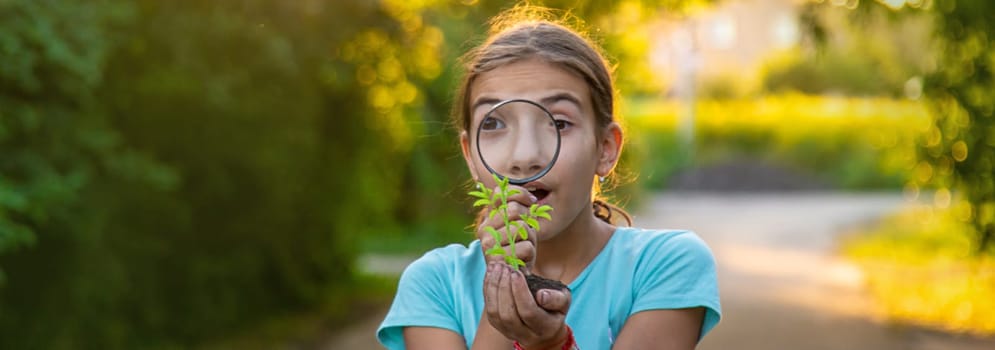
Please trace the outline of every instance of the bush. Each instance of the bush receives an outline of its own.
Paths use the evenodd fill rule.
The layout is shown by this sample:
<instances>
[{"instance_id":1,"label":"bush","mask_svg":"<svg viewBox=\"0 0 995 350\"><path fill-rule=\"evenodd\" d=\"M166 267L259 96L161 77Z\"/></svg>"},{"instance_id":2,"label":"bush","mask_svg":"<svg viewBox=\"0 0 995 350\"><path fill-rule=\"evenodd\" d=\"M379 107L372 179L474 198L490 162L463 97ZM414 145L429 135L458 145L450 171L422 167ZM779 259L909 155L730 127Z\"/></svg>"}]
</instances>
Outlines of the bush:
<instances>
[{"instance_id":1,"label":"bush","mask_svg":"<svg viewBox=\"0 0 995 350\"><path fill-rule=\"evenodd\" d=\"M995 290L995 254L991 251L978 255L970 233L974 230L969 223L970 205L964 201L947 208L928 205L921 205L892 216L867 231L852 235L843 244L844 253L859 264L864 272L865 280L879 310L890 321L944 329L955 332L982 335L995 334Z\"/></svg>"},{"instance_id":2,"label":"bush","mask_svg":"<svg viewBox=\"0 0 995 350\"><path fill-rule=\"evenodd\" d=\"M188 348L273 317L327 304L343 310L351 305L356 237L392 224L402 172L384 171L384 165L403 164L409 151L405 123L418 94L405 94L417 80L402 68L432 72L417 65L391 61L403 51L422 52L415 59L433 62L434 49L419 30L395 25L395 19L373 7L350 3L322 11L277 1L243 1L235 3L184 1L163 5L160 1L0 1L0 151L0 266L7 276L0 290L0 349L79 349ZM385 69L361 83L363 64ZM356 50L329 55L328 47L349 47ZM401 100L385 100L383 96L408 96Z\"/></svg>"}]
</instances>

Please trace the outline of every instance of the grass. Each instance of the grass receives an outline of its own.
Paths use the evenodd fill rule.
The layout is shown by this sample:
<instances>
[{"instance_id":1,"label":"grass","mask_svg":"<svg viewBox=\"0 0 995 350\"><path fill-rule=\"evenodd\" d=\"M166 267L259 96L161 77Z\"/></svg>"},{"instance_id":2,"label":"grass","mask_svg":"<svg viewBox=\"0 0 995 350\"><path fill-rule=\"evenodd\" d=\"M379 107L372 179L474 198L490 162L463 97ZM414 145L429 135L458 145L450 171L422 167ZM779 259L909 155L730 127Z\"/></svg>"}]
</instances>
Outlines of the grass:
<instances>
[{"instance_id":1,"label":"grass","mask_svg":"<svg viewBox=\"0 0 995 350\"><path fill-rule=\"evenodd\" d=\"M939 209L929 206L920 206L890 217L869 232L853 236L844 243L844 254L856 261L863 269L867 285L880 310L889 321L944 330L952 332L985 336L995 334L995 254L989 253L978 254L973 241L973 234L958 207Z\"/></svg>"}]
</instances>

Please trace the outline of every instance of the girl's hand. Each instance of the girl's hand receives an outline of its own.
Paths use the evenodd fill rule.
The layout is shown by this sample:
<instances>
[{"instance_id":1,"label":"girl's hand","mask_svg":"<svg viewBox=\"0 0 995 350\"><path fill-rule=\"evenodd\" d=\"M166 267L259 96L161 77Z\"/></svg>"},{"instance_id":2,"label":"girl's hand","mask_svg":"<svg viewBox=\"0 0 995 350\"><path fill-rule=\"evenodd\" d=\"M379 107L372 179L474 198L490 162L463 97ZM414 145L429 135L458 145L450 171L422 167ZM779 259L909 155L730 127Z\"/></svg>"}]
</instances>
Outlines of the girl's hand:
<instances>
[{"instance_id":1,"label":"girl's hand","mask_svg":"<svg viewBox=\"0 0 995 350\"><path fill-rule=\"evenodd\" d=\"M503 257L499 255L489 255L485 253L493 247L499 245L508 250L511 244L515 244L515 256L526 263L525 270L530 271L536 256L536 232L521 219L521 215L528 213L529 207L537 201L533 195L520 186L508 185L509 190L516 190L520 193L508 196L508 219L513 226L513 230L523 226L528 232L528 238L523 240L516 234L507 234L504 221L500 213L494 215L488 219L489 214L479 223L476 229L476 236L481 242L481 246L487 262L504 262ZM493 236L485 231L484 227L492 227L501 233L502 239L499 243ZM514 242L507 241L509 236L513 238ZM498 191L498 187L493 190Z\"/></svg>"},{"instance_id":2,"label":"girl's hand","mask_svg":"<svg viewBox=\"0 0 995 350\"><path fill-rule=\"evenodd\" d=\"M509 339L517 340L526 349L538 349L555 348L565 342L568 335L565 323L565 317L570 305L571 296L569 291L541 289L535 300L529 290L523 273L515 270L502 262L489 262L484 283L485 313L489 323Z\"/></svg>"}]
</instances>

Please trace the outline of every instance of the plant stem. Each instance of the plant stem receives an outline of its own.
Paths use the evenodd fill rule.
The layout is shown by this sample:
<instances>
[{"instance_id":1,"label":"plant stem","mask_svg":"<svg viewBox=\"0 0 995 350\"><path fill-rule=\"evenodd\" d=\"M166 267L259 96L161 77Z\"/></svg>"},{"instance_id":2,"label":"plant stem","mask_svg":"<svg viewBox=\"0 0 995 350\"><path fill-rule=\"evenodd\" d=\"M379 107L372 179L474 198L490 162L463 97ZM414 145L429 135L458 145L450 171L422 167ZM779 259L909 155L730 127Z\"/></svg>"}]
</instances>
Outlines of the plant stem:
<instances>
[{"instance_id":1,"label":"plant stem","mask_svg":"<svg viewBox=\"0 0 995 350\"><path fill-rule=\"evenodd\" d=\"M516 247L514 240L515 235L512 230L512 225L508 211L507 192L502 196L502 214L505 224L505 231L504 233L509 245L509 254L505 257L517 258L515 247ZM510 259L505 259L512 267L518 270L518 267L514 264L510 264Z\"/></svg>"}]
</instances>

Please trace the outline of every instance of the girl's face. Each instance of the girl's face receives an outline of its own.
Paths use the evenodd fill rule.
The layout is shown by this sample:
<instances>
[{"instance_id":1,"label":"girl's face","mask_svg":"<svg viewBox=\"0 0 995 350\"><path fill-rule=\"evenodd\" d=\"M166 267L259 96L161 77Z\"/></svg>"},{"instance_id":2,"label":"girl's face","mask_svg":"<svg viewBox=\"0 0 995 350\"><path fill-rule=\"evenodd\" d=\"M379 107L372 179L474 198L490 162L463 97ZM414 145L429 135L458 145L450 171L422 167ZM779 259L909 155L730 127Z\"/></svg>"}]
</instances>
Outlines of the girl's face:
<instances>
[{"instance_id":1,"label":"girl's face","mask_svg":"<svg viewBox=\"0 0 995 350\"><path fill-rule=\"evenodd\" d=\"M481 162L476 151L475 129L489 109L497 102L510 99L526 99L540 103L552 113L560 129L561 137L560 153L554 166L544 177L523 186L539 199L539 204L548 204L553 207L551 223L543 224L538 240L544 240L559 232L584 215L591 216L592 187L595 175L606 176L615 164L621 144L621 130L614 122L607 128L597 126L589 88L583 78L565 69L538 59L527 59L499 67L479 75L470 86L471 131L461 133L461 144L464 157L471 173L475 179L490 187L495 186L490 174ZM504 159L492 161L489 155L488 162L518 165L525 167L533 164L524 164L534 157L526 152L509 152Z\"/></svg>"}]
</instances>

